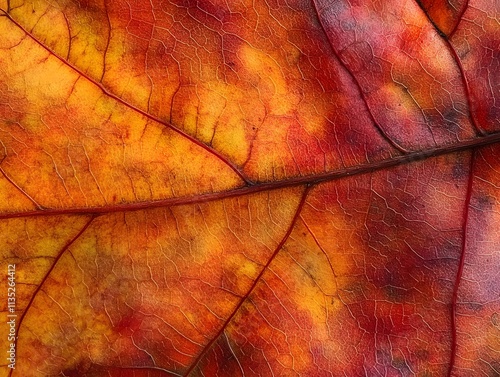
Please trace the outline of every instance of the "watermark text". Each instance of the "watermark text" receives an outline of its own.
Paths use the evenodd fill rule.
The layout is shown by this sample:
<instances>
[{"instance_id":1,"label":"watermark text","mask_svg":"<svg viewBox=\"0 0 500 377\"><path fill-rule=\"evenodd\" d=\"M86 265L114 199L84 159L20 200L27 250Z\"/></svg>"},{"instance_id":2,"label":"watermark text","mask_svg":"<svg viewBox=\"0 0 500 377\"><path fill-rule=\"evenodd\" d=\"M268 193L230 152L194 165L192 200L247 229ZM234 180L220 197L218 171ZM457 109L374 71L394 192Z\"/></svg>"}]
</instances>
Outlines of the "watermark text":
<instances>
[{"instance_id":1,"label":"watermark text","mask_svg":"<svg viewBox=\"0 0 500 377\"><path fill-rule=\"evenodd\" d=\"M7 272L7 286L8 284L7 293L7 322L9 331L7 335L8 345L7 355L8 367L15 370L16 358L16 322L17 318L16 309L16 264L9 264Z\"/></svg>"}]
</instances>

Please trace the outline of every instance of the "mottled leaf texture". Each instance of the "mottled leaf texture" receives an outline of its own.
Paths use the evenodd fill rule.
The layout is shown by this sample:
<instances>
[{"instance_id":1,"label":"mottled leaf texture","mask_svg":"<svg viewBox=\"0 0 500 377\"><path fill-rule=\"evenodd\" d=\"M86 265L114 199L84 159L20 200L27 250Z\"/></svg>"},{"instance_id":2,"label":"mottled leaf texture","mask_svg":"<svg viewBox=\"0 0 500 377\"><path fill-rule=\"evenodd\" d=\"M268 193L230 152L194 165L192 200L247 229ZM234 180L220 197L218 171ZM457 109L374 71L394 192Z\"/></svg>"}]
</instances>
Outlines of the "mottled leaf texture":
<instances>
[{"instance_id":1,"label":"mottled leaf texture","mask_svg":"<svg viewBox=\"0 0 500 377\"><path fill-rule=\"evenodd\" d=\"M500 376L500 3L496 0L29 0L1 0L0 5L0 311L0 375L12 377L325 376ZM9 265L16 265L15 312L8 304ZM8 319L15 314L15 363L7 358L12 353Z\"/></svg>"}]
</instances>

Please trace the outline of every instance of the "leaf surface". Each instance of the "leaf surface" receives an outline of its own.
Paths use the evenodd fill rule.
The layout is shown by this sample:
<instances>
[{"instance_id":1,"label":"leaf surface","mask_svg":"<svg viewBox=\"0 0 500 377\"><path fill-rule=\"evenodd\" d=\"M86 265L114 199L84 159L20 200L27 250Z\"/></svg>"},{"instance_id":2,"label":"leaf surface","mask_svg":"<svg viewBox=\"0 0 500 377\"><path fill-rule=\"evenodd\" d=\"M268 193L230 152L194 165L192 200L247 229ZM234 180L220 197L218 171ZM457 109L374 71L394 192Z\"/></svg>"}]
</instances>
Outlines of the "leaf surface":
<instances>
[{"instance_id":1,"label":"leaf surface","mask_svg":"<svg viewBox=\"0 0 500 377\"><path fill-rule=\"evenodd\" d=\"M7 264L16 264L16 369L2 361L2 375L13 376L493 376L500 373L500 240L497 230L500 210L499 89L500 6L494 0L440 1L214 1L0 1L0 140L2 147L0 186L1 285L7 287ZM1 350L9 350L7 335L0 340ZM6 318L8 306L5 298L0 305ZM8 334L8 324L3 320L1 333Z\"/></svg>"}]
</instances>

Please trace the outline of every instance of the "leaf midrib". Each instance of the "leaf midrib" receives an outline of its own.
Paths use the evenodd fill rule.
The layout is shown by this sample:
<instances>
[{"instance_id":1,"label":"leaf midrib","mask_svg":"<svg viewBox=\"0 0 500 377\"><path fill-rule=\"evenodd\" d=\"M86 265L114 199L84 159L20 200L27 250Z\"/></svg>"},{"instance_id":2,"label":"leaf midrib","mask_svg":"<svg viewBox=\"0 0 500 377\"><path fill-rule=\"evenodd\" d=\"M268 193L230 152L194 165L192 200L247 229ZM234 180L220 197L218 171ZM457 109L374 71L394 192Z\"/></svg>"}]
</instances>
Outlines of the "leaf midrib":
<instances>
[{"instance_id":1,"label":"leaf midrib","mask_svg":"<svg viewBox=\"0 0 500 377\"><path fill-rule=\"evenodd\" d=\"M249 184L232 190L163 199L152 201L137 202L95 207L49 208L13 213L0 214L0 219L36 216L46 216L70 214L103 214L117 212L135 211L155 208L176 206L213 201L261 192L305 185L310 186L347 177L375 172L393 167L447 154L476 149L500 142L500 131L486 136L459 142L457 143L429 149L378 161L349 167L343 169L312 175L291 178L278 181Z\"/></svg>"}]
</instances>

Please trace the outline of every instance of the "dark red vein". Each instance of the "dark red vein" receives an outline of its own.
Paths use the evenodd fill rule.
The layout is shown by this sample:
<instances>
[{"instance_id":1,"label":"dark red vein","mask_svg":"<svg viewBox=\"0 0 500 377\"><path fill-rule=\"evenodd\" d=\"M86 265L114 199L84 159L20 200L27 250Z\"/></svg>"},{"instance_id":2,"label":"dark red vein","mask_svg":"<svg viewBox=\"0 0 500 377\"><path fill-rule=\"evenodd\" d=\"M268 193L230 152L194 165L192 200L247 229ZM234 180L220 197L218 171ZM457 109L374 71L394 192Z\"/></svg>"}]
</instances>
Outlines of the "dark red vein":
<instances>
[{"instance_id":1,"label":"dark red vein","mask_svg":"<svg viewBox=\"0 0 500 377\"><path fill-rule=\"evenodd\" d=\"M480 126L476 120L473 109L472 102L470 94L471 93L469 83L465 74L465 72L461 62L461 60L453 46L450 41L451 36L448 38L444 38L445 43L450 51L459 70L463 86L465 91L467 103L469 110L469 118L473 126L478 134L483 135L487 135L486 131L482 128Z\"/></svg>"},{"instance_id":2,"label":"dark red vein","mask_svg":"<svg viewBox=\"0 0 500 377\"><path fill-rule=\"evenodd\" d=\"M452 299L451 310L452 341L451 346L451 351L450 364L448 373L448 377L452 376L453 369L455 364L457 348L457 305L460 283L462 278L466 252L467 230L469 215L470 203L472 194L472 190L474 175L474 164L476 156L476 151L473 149L470 159L470 170L464 210L462 228L462 242L461 253L456 278Z\"/></svg>"},{"instance_id":3,"label":"dark red vein","mask_svg":"<svg viewBox=\"0 0 500 377\"><path fill-rule=\"evenodd\" d=\"M53 50L46 46L20 24L9 14L2 9L3 14L15 25L34 41L36 43L65 65L96 86L107 96L113 99L134 111L153 121L163 125L198 146L204 149L209 153L220 160L234 171L242 181L249 185L253 184L240 170L234 163L214 149L195 138L184 131L176 127L172 124L166 122L161 119L154 116L117 96L111 92L101 83L97 81L65 59L56 54Z\"/></svg>"},{"instance_id":4,"label":"dark red vein","mask_svg":"<svg viewBox=\"0 0 500 377\"><path fill-rule=\"evenodd\" d=\"M418 5L421 9L430 23L431 23L438 34L442 39L446 45L447 48L452 55L460 74L461 79L465 92L469 114L469 119L477 134L481 135L485 135L486 133L484 129L480 127L476 119L472 110L472 103L470 95L470 87L463 68L460 57L458 55L450 40L457 29L462 17L468 6L468 0L466 2L462 8L460 13L457 17L457 21L454 26L453 30L447 35L436 25L424 7L420 0L415 0Z\"/></svg>"},{"instance_id":5,"label":"dark red vein","mask_svg":"<svg viewBox=\"0 0 500 377\"><path fill-rule=\"evenodd\" d=\"M167 207L207 202L246 195L265 191L318 183L336 180L355 175L365 174L432 157L468 150L472 148L477 148L500 142L500 132L483 137L468 140L453 144L399 156L388 159L351 167L339 170L308 176L296 177L275 182L258 183L227 191L210 193L191 196L164 199L153 201L139 202L98 207L78 207L58 209L50 209L0 214L0 220L4 219L35 216L47 216L69 214L103 214L117 212L122 212Z\"/></svg>"},{"instance_id":6,"label":"dark red vein","mask_svg":"<svg viewBox=\"0 0 500 377\"><path fill-rule=\"evenodd\" d=\"M44 284L47 280L50 275L61 258L69 248L88 228L95 218L97 216L92 216L86 223L80 231L68 242L65 245L60 251L56 257L52 265L42 279L40 283L31 296L30 300L24 310L19 319L18 324L16 331L16 339L19 335L19 333L25 317L30 308L31 308L34 301L41 289ZM9 375L12 376L13 369L11 369Z\"/></svg>"},{"instance_id":7,"label":"dark red vein","mask_svg":"<svg viewBox=\"0 0 500 377\"><path fill-rule=\"evenodd\" d=\"M402 153L409 153L409 151L400 145L386 134L386 133L376 120L367 101L366 97L359 82L353 72L349 69L347 65L341 58L339 53L332 42L330 38L328 33L325 28L315 0L312 0L313 8L317 16L318 21L323 32L323 33L327 39L333 53L343 68L350 76L354 82L361 97L362 98L368 112L369 117L375 126L375 127L381 135L389 144Z\"/></svg>"},{"instance_id":8,"label":"dark red vein","mask_svg":"<svg viewBox=\"0 0 500 377\"><path fill-rule=\"evenodd\" d=\"M201 360L211 348L214 343L218 340L232 320L254 290L264 274L279 252L289 237L294 228L295 224L301 213L310 190L311 186L307 186L304 191L300 202L298 205L294 215L286 232L282 239L265 265L262 269L247 292L241 299L224 323L218 332L204 348L185 373L183 377L187 377L191 373Z\"/></svg>"}]
</instances>

